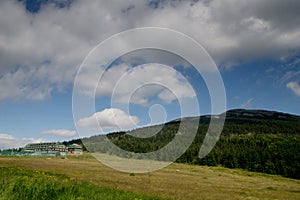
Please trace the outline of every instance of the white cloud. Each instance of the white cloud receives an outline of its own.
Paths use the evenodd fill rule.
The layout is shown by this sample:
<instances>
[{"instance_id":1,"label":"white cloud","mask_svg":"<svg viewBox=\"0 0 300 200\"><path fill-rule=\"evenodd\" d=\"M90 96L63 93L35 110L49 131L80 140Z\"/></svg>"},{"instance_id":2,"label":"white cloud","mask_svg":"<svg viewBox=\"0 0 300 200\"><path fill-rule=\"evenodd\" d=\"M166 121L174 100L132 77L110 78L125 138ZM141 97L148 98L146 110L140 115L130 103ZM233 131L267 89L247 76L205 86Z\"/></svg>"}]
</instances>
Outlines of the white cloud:
<instances>
[{"instance_id":1,"label":"white cloud","mask_svg":"<svg viewBox=\"0 0 300 200\"><path fill-rule=\"evenodd\" d=\"M27 144L29 143L33 143L46 142L46 140L39 138L40 139L34 138L17 138L13 136L10 134L0 134L0 149L16 148L23 147Z\"/></svg>"},{"instance_id":2,"label":"white cloud","mask_svg":"<svg viewBox=\"0 0 300 200\"><path fill-rule=\"evenodd\" d=\"M93 115L79 120L76 123L79 129L89 130L108 131L112 131L125 130L137 127L137 125L139 121L138 117L129 115L123 111L119 109L115 108L108 108L110 109L105 109L99 112L94 113Z\"/></svg>"},{"instance_id":3,"label":"white cloud","mask_svg":"<svg viewBox=\"0 0 300 200\"><path fill-rule=\"evenodd\" d=\"M241 21L241 25L245 25L250 31L263 33L263 32L271 30L270 29L270 24L266 21L265 21L262 19L257 18L253 17L248 17L250 18L246 18Z\"/></svg>"},{"instance_id":4,"label":"white cloud","mask_svg":"<svg viewBox=\"0 0 300 200\"><path fill-rule=\"evenodd\" d=\"M292 70L294 71L289 71L285 72L285 73L279 80L279 82L283 82L281 83L285 82L289 81L289 80L297 78L298 75L300 78L300 70L296 71Z\"/></svg>"},{"instance_id":5,"label":"white cloud","mask_svg":"<svg viewBox=\"0 0 300 200\"><path fill-rule=\"evenodd\" d=\"M251 98L249 99L245 102L240 105L241 108L246 108L252 105L254 98Z\"/></svg>"},{"instance_id":6,"label":"white cloud","mask_svg":"<svg viewBox=\"0 0 300 200\"><path fill-rule=\"evenodd\" d=\"M55 130L50 130L42 131L41 134L44 135L52 135L62 137L72 137L76 136L76 131L67 130L63 129L53 129Z\"/></svg>"},{"instance_id":7,"label":"white cloud","mask_svg":"<svg viewBox=\"0 0 300 200\"><path fill-rule=\"evenodd\" d=\"M96 96L100 97L106 95L111 96L114 102L127 104L128 102L145 106L149 103L149 99L155 96L166 103L171 103L173 100L187 98L192 98L196 96L193 89L187 80L178 72L172 68L164 65L151 63L132 68L130 66L123 64L110 68L103 76L99 83L97 90ZM89 82L87 78L85 82ZM93 90L91 90L92 94Z\"/></svg>"},{"instance_id":8,"label":"white cloud","mask_svg":"<svg viewBox=\"0 0 300 200\"><path fill-rule=\"evenodd\" d=\"M40 82L37 77L34 76L38 75L32 70L27 71L23 69L20 69L13 73L10 72L3 75L0 79L0 100L9 99L19 99L20 97L31 100L41 100L47 98L45 97L49 97L53 86L50 86L48 83L44 84L34 83L34 81L30 84L27 83L29 83L33 80Z\"/></svg>"},{"instance_id":9,"label":"white cloud","mask_svg":"<svg viewBox=\"0 0 300 200\"><path fill-rule=\"evenodd\" d=\"M294 95L300 96L300 85L295 81L293 82L286 83L288 84L286 85L287 87L288 88L294 92L296 94Z\"/></svg>"},{"instance_id":10,"label":"white cloud","mask_svg":"<svg viewBox=\"0 0 300 200\"><path fill-rule=\"evenodd\" d=\"M194 38L205 47L217 63L226 66L230 66L242 60L250 60L263 57L279 58L288 56L292 49L300 49L300 30L299 26L300 20L299 14L300 2L293 0L282 1L278 0L265 1L255 0L251 1L241 0L207 1L199 1L195 3L188 1L160 1L157 9L150 8L149 1L132 0L128 1L87 1L81 0L75 1L67 8L58 8L50 4L44 5L38 13L33 14L26 11L24 5L19 1L0 1L0 89L1 93L0 100L7 99L26 99L41 100L50 96L51 92L62 91L73 82L78 67L84 58L95 45L112 35L124 30L137 27L152 26L171 28L187 34ZM289 10L283 13L282 10Z\"/></svg>"}]
</instances>

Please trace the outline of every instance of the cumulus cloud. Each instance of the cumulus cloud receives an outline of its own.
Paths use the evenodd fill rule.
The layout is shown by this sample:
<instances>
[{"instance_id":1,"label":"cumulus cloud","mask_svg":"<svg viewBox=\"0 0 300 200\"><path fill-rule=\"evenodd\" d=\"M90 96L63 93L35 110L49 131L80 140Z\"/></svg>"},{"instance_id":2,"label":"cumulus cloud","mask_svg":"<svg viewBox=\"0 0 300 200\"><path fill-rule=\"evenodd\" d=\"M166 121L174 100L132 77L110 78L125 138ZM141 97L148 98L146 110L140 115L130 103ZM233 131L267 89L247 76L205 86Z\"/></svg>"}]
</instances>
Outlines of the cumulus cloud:
<instances>
[{"instance_id":1,"label":"cumulus cloud","mask_svg":"<svg viewBox=\"0 0 300 200\"><path fill-rule=\"evenodd\" d=\"M294 95L300 96L300 84L299 86L298 82L294 81L287 83L286 87L287 85L287 89L288 88L294 92L296 94Z\"/></svg>"},{"instance_id":2,"label":"cumulus cloud","mask_svg":"<svg viewBox=\"0 0 300 200\"><path fill-rule=\"evenodd\" d=\"M13 136L10 134L0 134L0 149L16 148L23 147L27 144L29 143L33 143L46 142L46 140L39 138L40 139L34 138L17 138Z\"/></svg>"},{"instance_id":3,"label":"cumulus cloud","mask_svg":"<svg viewBox=\"0 0 300 200\"><path fill-rule=\"evenodd\" d=\"M138 0L124 1L87 1L79 0L64 8L60 8L51 4L43 5L38 13L31 13L26 11L22 2L5 0L0 2L0 89L1 93L0 100L7 99L28 99L39 100L47 98L55 91L62 91L73 82L78 67L84 58L94 46L113 34L135 27L154 26L170 28L183 32L194 38L206 48L218 65L228 67L245 60L252 60L257 58L266 57L275 59L289 56L290 50L299 50L300 46L299 38L300 34L300 18L299 14L300 2L296 0L289 0L283 1L277 0L263 1L257 0L249 1L245 0L203 1L142 1Z\"/></svg>"},{"instance_id":4,"label":"cumulus cloud","mask_svg":"<svg viewBox=\"0 0 300 200\"><path fill-rule=\"evenodd\" d=\"M156 96L165 103L170 103L176 99L191 98L195 97L196 95L192 87L186 79L178 72L172 68L164 65L151 63L132 68L132 67L125 64L122 64L111 68L105 73L100 81L95 95L99 97L107 95L112 96L112 100L118 103L132 103L146 106L148 104L151 97Z\"/></svg>"},{"instance_id":5,"label":"cumulus cloud","mask_svg":"<svg viewBox=\"0 0 300 200\"><path fill-rule=\"evenodd\" d=\"M76 136L76 131L61 129L52 129L54 130L50 130L42 131L41 134L44 135L52 135L62 137L67 137L65 138L72 137Z\"/></svg>"},{"instance_id":6,"label":"cumulus cloud","mask_svg":"<svg viewBox=\"0 0 300 200\"><path fill-rule=\"evenodd\" d=\"M136 127L139 122L139 121L138 117L129 115L125 112L122 110L115 108L108 108L110 109L105 109L99 112L94 113L93 115L79 120L76 123L79 129L89 130L108 131L127 130Z\"/></svg>"}]
</instances>

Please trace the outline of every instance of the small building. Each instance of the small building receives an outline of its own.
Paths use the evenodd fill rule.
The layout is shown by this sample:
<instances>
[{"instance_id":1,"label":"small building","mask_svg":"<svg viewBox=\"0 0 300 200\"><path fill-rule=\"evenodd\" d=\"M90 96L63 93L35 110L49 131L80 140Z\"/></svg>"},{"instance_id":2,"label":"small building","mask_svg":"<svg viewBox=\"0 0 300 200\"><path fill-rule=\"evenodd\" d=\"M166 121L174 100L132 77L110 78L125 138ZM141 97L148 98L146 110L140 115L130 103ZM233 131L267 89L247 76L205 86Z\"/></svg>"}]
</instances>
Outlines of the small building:
<instances>
[{"instance_id":1,"label":"small building","mask_svg":"<svg viewBox=\"0 0 300 200\"><path fill-rule=\"evenodd\" d=\"M83 153L83 149L81 145L76 144L72 144L67 147L69 155L76 155L76 156L84 154Z\"/></svg>"},{"instance_id":2,"label":"small building","mask_svg":"<svg viewBox=\"0 0 300 200\"><path fill-rule=\"evenodd\" d=\"M61 143L57 142L49 142L47 143L34 143L28 144L24 147L22 151L24 154L31 155L39 155L44 156L42 155L49 156L63 156L67 155L68 151L67 147Z\"/></svg>"}]
</instances>

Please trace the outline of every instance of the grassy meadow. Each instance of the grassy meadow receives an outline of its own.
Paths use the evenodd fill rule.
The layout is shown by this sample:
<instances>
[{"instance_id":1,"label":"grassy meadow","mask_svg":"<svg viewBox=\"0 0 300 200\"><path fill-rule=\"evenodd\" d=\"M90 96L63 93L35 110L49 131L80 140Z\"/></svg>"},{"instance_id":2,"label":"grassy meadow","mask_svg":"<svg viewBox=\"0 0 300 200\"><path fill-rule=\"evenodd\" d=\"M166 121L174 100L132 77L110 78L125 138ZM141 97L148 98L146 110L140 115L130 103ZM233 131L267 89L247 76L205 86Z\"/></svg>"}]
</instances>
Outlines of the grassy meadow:
<instances>
[{"instance_id":1,"label":"grassy meadow","mask_svg":"<svg viewBox=\"0 0 300 200\"><path fill-rule=\"evenodd\" d=\"M43 200L41 199L49 200L53 199L58 200L87 199L112 199L110 200L119 199L160 199L153 197L127 192L122 191L98 186L85 182L78 182L73 179L68 177L64 175L47 172L17 168L0 167L1 172L0 181L0 199L3 200L9 199L26 200Z\"/></svg>"},{"instance_id":2,"label":"grassy meadow","mask_svg":"<svg viewBox=\"0 0 300 200\"><path fill-rule=\"evenodd\" d=\"M285 178L278 176L252 172L236 169L229 169L221 167L215 167L197 166L174 163L163 169L152 173L142 174L125 173L117 171L105 166L86 153L83 157L68 157L66 160L58 157L49 158L41 157L0 157L0 178L1 184L0 188L1 194L0 199L223 199L300 199L300 181L292 179Z\"/></svg>"}]
</instances>

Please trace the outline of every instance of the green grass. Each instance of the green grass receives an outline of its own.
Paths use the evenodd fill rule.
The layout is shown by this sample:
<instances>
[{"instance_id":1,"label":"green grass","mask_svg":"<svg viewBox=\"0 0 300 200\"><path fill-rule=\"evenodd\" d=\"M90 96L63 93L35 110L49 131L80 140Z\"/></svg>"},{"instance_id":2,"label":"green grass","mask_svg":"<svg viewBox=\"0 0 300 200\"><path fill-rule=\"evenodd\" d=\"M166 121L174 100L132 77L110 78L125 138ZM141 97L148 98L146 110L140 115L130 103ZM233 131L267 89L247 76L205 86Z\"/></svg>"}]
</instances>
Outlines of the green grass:
<instances>
[{"instance_id":1,"label":"green grass","mask_svg":"<svg viewBox=\"0 0 300 200\"><path fill-rule=\"evenodd\" d=\"M16 192L20 195L53 193L54 199L143 199L158 199L155 197L173 199L220 199L225 200L230 199L300 199L300 180L291 179L278 176L237 169L230 169L222 167L212 167L191 165L174 163L165 168L158 171L145 174L133 173L125 173L114 170L102 164L88 154L78 157L68 157L68 159L62 159L58 157L53 157L50 159L43 157L0 157L0 191L4 195L1 199L27 199L23 196L12 198L6 198ZM44 199L37 197L36 199Z\"/></svg>"},{"instance_id":2,"label":"green grass","mask_svg":"<svg viewBox=\"0 0 300 200\"><path fill-rule=\"evenodd\" d=\"M17 168L0 167L0 199L3 200L13 199L16 200L53 200L71 200L76 199L80 200L87 199L112 199L110 200L119 199L130 199L134 200L147 199L160 199L156 197L151 197L130 192L126 192L119 190L109 188L101 187L86 182L80 181L76 181L72 179L65 175L56 174L47 172Z\"/></svg>"}]
</instances>

